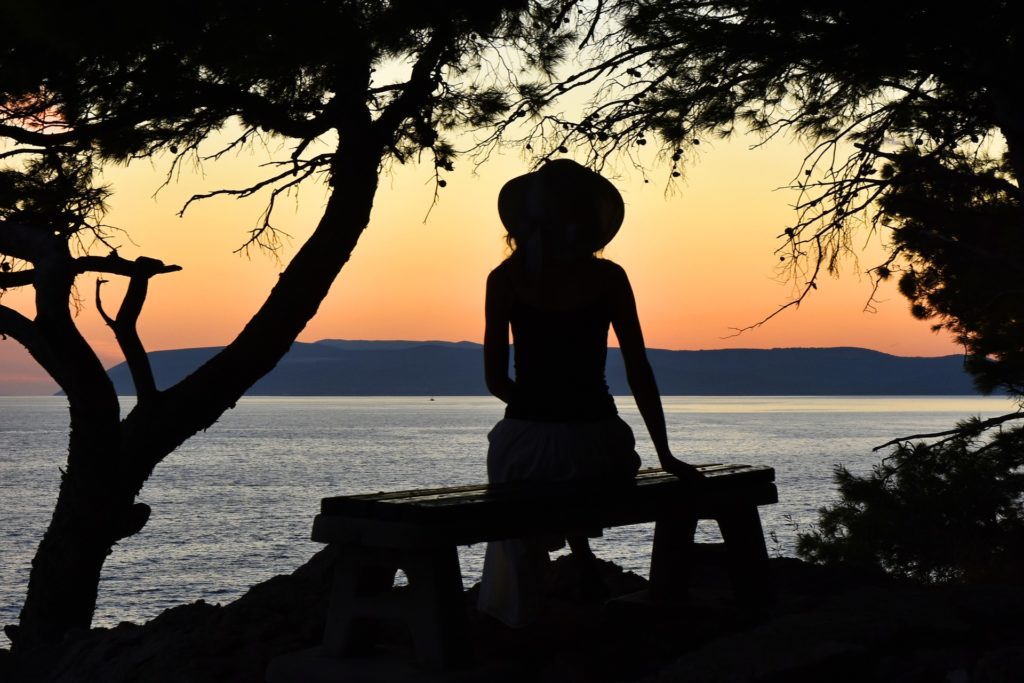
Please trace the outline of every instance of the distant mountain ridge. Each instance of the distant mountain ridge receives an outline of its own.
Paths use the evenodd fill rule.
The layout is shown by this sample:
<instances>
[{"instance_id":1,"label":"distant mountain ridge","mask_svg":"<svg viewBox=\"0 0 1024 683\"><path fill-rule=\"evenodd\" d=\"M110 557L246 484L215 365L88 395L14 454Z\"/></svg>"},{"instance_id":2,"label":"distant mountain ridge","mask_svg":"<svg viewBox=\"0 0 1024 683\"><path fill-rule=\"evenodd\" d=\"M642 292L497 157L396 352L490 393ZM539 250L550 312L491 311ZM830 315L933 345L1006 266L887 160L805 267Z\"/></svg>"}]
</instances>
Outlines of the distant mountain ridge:
<instances>
[{"instance_id":1,"label":"distant mountain ridge","mask_svg":"<svg viewBox=\"0 0 1024 683\"><path fill-rule=\"evenodd\" d=\"M663 395L959 395L976 393L959 355L936 357L901 357L855 347L824 348L735 349L688 351L649 349L648 354ZM251 387L248 395L294 396L483 395L487 393L483 378L481 345L473 342L419 341L380 341L327 339L312 343L296 342L274 370ZM151 352L150 357L158 388L165 388L178 381L220 350L220 346ZM619 349L609 349L606 375L613 395L629 394ZM135 394L128 369L122 362L108 371L120 395Z\"/></svg>"}]
</instances>

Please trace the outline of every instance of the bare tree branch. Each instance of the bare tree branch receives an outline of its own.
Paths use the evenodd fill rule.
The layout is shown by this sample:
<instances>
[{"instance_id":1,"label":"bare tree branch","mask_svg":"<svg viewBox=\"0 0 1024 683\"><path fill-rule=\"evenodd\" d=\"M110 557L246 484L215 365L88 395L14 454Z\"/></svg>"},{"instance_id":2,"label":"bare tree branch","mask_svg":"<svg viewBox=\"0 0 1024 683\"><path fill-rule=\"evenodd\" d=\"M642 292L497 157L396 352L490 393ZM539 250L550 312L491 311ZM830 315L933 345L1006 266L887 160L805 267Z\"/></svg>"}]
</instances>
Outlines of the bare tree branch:
<instances>
[{"instance_id":1,"label":"bare tree branch","mask_svg":"<svg viewBox=\"0 0 1024 683\"><path fill-rule=\"evenodd\" d=\"M34 281L35 274L34 269L24 269L24 270L9 272L0 272L0 290L9 289L24 286L31 285Z\"/></svg>"},{"instance_id":2,"label":"bare tree branch","mask_svg":"<svg viewBox=\"0 0 1024 683\"><path fill-rule=\"evenodd\" d=\"M726 339L736 337L746 332L758 328L777 316L787 309L793 307L798 307L812 291L817 289L817 282L824 259L819 257L814 263L813 271L810 277L801 288L798 295L776 308L773 312L756 322L741 328L731 328L734 333L721 338Z\"/></svg>"},{"instance_id":3,"label":"bare tree branch","mask_svg":"<svg viewBox=\"0 0 1024 683\"><path fill-rule=\"evenodd\" d=\"M103 273L131 277L141 273L148 278L160 274L180 271L182 269L179 265L165 264L159 260L147 257L142 257L132 260L121 257L115 253L104 256L84 256L75 258L73 264L75 274L83 274L89 272Z\"/></svg>"},{"instance_id":4,"label":"bare tree branch","mask_svg":"<svg viewBox=\"0 0 1024 683\"><path fill-rule=\"evenodd\" d=\"M113 253L107 256L80 256L72 261L72 271L77 274L83 274L87 272L102 272L114 275L123 275L129 278L136 272L137 267L136 262L122 257ZM26 268L22 270L14 270L7 272L0 272L0 290L10 289L32 285L36 280L36 268ZM153 275L180 270L182 266L164 263L155 259L147 259L156 262L149 267L154 268Z\"/></svg>"},{"instance_id":5,"label":"bare tree branch","mask_svg":"<svg viewBox=\"0 0 1024 683\"><path fill-rule=\"evenodd\" d=\"M0 339L12 338L21 344L49 375L63 388L66 369L64 364L50 346L34 321L8 306L0 305Z\"/></svg>"},{"instance_id":6,"label":"bare tree branch","mask_svg":"<svg viewBox=\"0 0 1024 683\"><path fill-rule=\"evenodd\" d=\"M102 302L102 298L101 293L102 285L107 283L108 281L98 277L96 280L95 292L96 306L101 317L108 326L115 329L116 321L112 317L107 314Z\"/></svg>"},{"instance_id":7,"label":"bare tree branch","mask_svg":"<svg viewBox=\"0 0 1024 683\"><path fill-rule=\"evenodd\" d=\"M594 10L589 27L584 37L578 45L579 49L583 49L593 37L598 24L603 13L603 8L604 0L597 0L596 8Z\"/></svg>"},{"instance_id":8,"label":"bare tree branch","mask_svg":"<svg viewBox=\"0 0 1024 683\"><path fill-rule=\"evenodd\" d=\"M402 121L411 116L421 107L434 89L436 81L440 80L437 71L442 64L448 51L451 50L450 37L445 30L436 29L422 50L414 65L409 79L398 95L389 103L373 123L371 129L386 141L391 142L394 132L398 130Z\"/></svg>"},{"instance_id":9,"label":"bare tree branch","mask_svg":"<svg viewBox=\"0 0 1024 683\"><path fill-rule=\"evenodd\" d=\"M204 193L198 193L191 196L178 212L178 216L183 216L192 203L217 196L231 196L242 198L251 196L263 189L296 174L294 167L244 188L214 190ZM320 167L327 164L328 155L322 155L302 164L303 167Z\"/></svg>"},{"instance_id":10,"label":"bare tree branch","mask_svg":"<svg viewBox=\"0 0 1024 683\"><path fill-rule=\"evenodd\" d=\"M17 311L4 305L0 305L0 334L6 339L7 335L18 341L27 348L41 341L41 337L38 336L38 331L34 329L33 321Z\"/></svg>"},{"instance_id":11,"label":"bare tree branch","mask_svg":"<svg viewBox=\"0 0 1024 683\"><path fill-rule=\"evenodd\" d=\"M0 160L11 158L22 155L35 154L48 154L56 150L39 147L19 147L17 148L0 153Z\"/></svg>"},{"instance_id":12,"label":"bare tree branch","mask_svg":"<svg viewBox=\"0 0 1024 683\"><path fill-rule=\"evenodd\" d=\"M127 291L116 316L112 318L105 312L101 299L101 285L108 281L98 278L96 282L96 304L101 316L114 333L117 341L123 353L135 386L139 403L150 401L157 393L157 389L148 356L138 334L137 325L148 291L149 279L157 274L181 270L176 266L167 266L158 260L146 257L139 257L133 262ZM118 257L112 257L120 261L126 261Z\"/></svg>"},{"instance_id":13,"label":"bare tree branch","mask_svg":"<svg viewBox=\"0 0 1024 683\"><path fill-rule=\"evenodd\" d=\"M33 145L49 148L59 144L72 143L76 142L81 137L78 132L70 130L60 133L48 133L29 130L20 126L0 123L0 137L6 137L18 143Z\"/></svg>"},{"instance_id":14,"label":"bare tree branch","mask_svg":"<svg viewBox=\"0 0 1024 683\"><path fill-rule=\"evenodd\" d=\"M987 419L974 424L970 424L938 432L915 434L896 438L873 448L873 452L887 447L901 444L909 441L939 437L947 437L930 445L938 445L949 441L959 436L974 433L978 433L1012 420L1024 419L1024 410L997 417Z\"/></svg>"}]
</instances>

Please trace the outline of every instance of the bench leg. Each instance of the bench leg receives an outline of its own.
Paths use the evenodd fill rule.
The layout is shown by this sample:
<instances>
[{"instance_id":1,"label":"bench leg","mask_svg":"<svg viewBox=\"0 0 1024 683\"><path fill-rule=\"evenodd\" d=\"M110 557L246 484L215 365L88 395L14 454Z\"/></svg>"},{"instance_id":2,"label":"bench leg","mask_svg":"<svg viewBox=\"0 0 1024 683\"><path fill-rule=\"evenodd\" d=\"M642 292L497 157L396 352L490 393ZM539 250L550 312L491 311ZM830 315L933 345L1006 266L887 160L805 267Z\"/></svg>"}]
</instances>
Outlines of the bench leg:
<instances>
[{"instance_id":1,"label":"bench leg","mask_svg":"<svg viewBox=\"0 0 1024 683\"><path fill-rule=\"evenodd\" d=\"M734 586L739 600L751 607L765 607L774 603L774 591L771 582L767 551L757 506L731 508L722 512L717 518L722 537L725 542Z\"/></svg>"},{"instance_id":2,"label":"bench leg","mask_svg":"<svg viewBox=\"0 0 1024 683\"><path fill-rule=\"evenodd\" d=\"M457 549L455 546L419 550L410 554L403 567L409 579L409 599L406 605L406 620L411 630L418 657L423 663L436 668L451 668L472 660L472 644L469 638L464 595Z\"/></svg>"},{"instance_id":3,"label":"bench leg","mask_svg":"<svg viewBox=\"0 0 1024 683\"><path fill-rule=\"evenodd\" d=\"M656 519L650 570L650 590L651 598L657 600L674 600L684 598L687 594L689 579L689 569L692 565L694 553L693 541L697 523L696 516L686 511L679 511L675 514Z\"/></svg>"},{"instance_id":4,"label":"bench leg","mask_svg":"<svg viewBox=\"0 0 1024 683\"><path fill-rule=\"evenodd\" d=\"M377 549L354 545L344 546L339 554L328 610L324 641L324 649L330 656L342 657L368 653L376 641L379 621L389 619L404 622L410 629L418 657L423 663L436 668L450 668L471 659L460 566L456 547L397 550ZM398 567L405 570L409 583L405 589L394 589L394 578Z\"/></svg>"},{"instance_id":5,"label":"bench leg","mask_svg":"<svg viewBox=\"0 0 1024 683\"><path fill-rule=\"evenodd\" d=\"M393 586L397 565L358 545L347 545L342 547L338 557L328 610L324 641L325 651L334 656L345 656L367 652L375 641L372 615L374 603L383 599Z\"/></svg>"}]
</instances>

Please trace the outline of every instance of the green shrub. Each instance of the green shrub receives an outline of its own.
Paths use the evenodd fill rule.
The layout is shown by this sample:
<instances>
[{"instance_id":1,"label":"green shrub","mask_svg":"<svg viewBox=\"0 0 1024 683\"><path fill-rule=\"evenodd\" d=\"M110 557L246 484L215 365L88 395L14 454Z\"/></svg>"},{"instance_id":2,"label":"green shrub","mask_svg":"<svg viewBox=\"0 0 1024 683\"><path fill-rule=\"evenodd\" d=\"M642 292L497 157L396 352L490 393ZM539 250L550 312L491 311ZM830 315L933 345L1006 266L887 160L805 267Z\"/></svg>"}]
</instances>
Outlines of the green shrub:
<instances>
[{"instance_id":1,"label":"green shrub","mask_svg":"<svg viewBox=\"0 0 1024 683\"><path fill-rule=\"evenodd\" d=\"M817 527L798 536L797 552L802 558L819 563L839 562L880 568L893 575L930 583L957 581L1017 581L1024 578L1024 472L1024 428L999 430L994 434L983 434L977 419L960 424L961 432L936 444L908 443L897 445L867 476L857 476L839 464L833 473L841 500L821 509Z\"/></svg>"}]
</instances>

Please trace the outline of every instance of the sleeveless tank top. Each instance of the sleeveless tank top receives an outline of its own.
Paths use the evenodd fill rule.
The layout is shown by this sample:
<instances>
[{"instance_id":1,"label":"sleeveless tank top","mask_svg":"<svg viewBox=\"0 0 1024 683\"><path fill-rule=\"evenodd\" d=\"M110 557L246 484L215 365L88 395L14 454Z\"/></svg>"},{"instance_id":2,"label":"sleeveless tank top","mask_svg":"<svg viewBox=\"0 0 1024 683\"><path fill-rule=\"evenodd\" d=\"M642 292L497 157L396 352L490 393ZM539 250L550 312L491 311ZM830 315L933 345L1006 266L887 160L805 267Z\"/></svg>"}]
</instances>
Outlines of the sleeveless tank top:
<instances>
[{"instance_id":1,"label":"sleeveless tank top","mask_svg":"<svg viewBox=\"0 0 1024 683\"><path fill-rule=\"evenodd\" d=\"M605 379L605 369L610 313L601 301L584 308L565 311L556 311L541 309L517 300L512 307L510 318L513 338L515 373L515 390L504 417L542 421L581 422L599 421L616 415L617 411Z\"/></svg>"}]
</instances>

